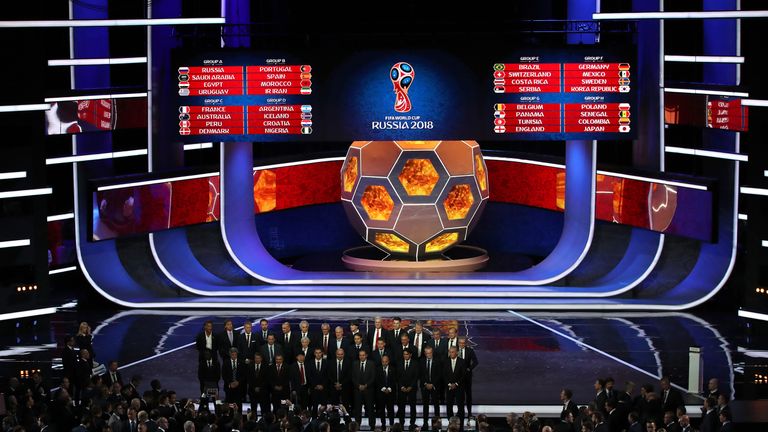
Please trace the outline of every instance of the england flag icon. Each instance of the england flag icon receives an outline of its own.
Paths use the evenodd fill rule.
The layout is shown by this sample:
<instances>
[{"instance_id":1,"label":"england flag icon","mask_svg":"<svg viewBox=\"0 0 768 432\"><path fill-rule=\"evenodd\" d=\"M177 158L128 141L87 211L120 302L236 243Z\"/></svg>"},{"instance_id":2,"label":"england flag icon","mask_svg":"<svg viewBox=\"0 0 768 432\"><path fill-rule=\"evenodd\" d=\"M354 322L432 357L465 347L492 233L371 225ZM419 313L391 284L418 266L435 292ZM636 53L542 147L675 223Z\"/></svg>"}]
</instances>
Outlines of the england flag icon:
<instances>
[{"instance_id":1,"label":"england flag icon","mask_svg":"<svg viewBox=\"0 0 768 432\"><path fill-rule=\"evenodd\" d=\"M507 132L506 131L506 127L503 125L496 125L494 128L494 132L498 134Z\"/></svg>"}]
</instances>

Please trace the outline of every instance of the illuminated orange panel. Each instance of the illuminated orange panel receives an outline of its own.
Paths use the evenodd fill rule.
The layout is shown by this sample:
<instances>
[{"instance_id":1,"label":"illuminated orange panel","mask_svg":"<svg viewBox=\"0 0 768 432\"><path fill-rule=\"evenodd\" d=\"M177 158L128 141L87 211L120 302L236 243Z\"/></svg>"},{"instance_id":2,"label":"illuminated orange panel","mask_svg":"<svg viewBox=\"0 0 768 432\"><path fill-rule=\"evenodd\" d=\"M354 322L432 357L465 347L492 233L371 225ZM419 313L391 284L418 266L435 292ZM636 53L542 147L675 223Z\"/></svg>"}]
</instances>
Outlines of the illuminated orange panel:
<instances>
[{"instance_id":1,"label":"illuminated orange panel","mask_svg":"<svg viewBox=\"0 0 768 432\"><path fill-rule=\"evenodd\" d=\"M369 185L366 188L361 198L361 203L366 212L371 220L387 221L389 219L394 208L394 203L387 191L385 187L378 185Z\"/></svg>"},{"instance_id":2,"label":"illuminated orange panel","mask_svg":"<svg viewBox=\"0 0 768 432\"><path fill-rule=\"evenodd\" d=\"M566 180L564 172L558 172L556 175L556 205L557 209L564 210L565 206L565 182Z\"/></svg>"},{"instance_id":3,"label":"illuminated orange panel","mask_svg":"<svg viewBox=\"0 0 768 432\"><path fill-rule=\"evenodd\" d=\"M425 251L426 253L430 253L439 252L443 250L452 245L458 241L458 232L450 232L448 233L444 233L438 236L431 240L426 244Z\"/></svg>"},{"instance_id":4,"label":"illuminated orange panel","mask_svg":"<svg viewBox=\"0 0 768 432\"><path fill-rule=\"evenodd\" d=\"M448 194L443 204L449 220L453 220L462 219L466 217L474 201L474 199L470 185L464 184L454 185Z\"/></svg>"},{"instance_id":5,"label":"illuminated orange panel","mask_svg":"<svg viewBox=\"0 0 768 432\"><path fill-rule=\"evenodd\" d=\"M357 179L358 175L358 160L357 156L352 156L347 162L343 175L343 184L345 192L352 192L354 184Z\"/></svg>"},{"instance_id":6,"label":"illuminated orange panel","mask_svg":"<svg viewBox=\"0 0 768 432\"><path fill-rule=\"evenodd\" d=\"M441 141L397 141L397 143L402 149L406 150L415 149L422 150L426 150L435 149L439 145Z\"/></svg>"},{"instance_id":7,"label":"illuminated orange panel","mask_svg":"<svg viewBox=\"0 0 768 432\"><path fill-rule=\"evenodd\" d=\"M375 233L375 242L387 250L392 252L407 253L409 250L409 244L405 241L395 234L391 233Z\"/></svg>"},{"instance_id":8,"label":"illuminated orange panel","mask_svg":"<svg viewBox=\"0 0 768 432\"><path fill-rule=\"evenodd\" d=\"M271 170L258 171L258 179L254 184L253 191L255 204L260 213L274 210L276 206L276 173Z\"/></svg>"},{"instance_id":9,"label":"illuminated orange panel","mask_svg":"<svg viewBox=\"0 0 768 432\"><path fill-rule=\"evenodd\" d=\"M486 173L481 156L477 153L475 156L475 174L481 191L485 192L487 189L487 178Z\"/></svg>"},{"instance_id":10,"label":"illuminated orange panel","mask_svg":"<svg viewBox=\"0 0 768 432\"><path fill-rule=\"evenodd\" d=\"M409 196L429 196L439 180L439 175L429 159L410 159L407 160L398 177L399 180Z\"/></svg>"}]
</instances>

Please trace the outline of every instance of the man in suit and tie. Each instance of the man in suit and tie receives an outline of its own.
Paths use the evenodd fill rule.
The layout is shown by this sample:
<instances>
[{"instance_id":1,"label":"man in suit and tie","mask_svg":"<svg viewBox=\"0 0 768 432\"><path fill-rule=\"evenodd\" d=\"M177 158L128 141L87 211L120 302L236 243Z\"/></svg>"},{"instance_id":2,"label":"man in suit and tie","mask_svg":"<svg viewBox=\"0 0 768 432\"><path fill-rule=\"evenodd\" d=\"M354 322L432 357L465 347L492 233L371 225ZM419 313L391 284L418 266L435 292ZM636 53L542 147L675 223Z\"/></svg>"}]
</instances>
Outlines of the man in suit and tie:
<instances>
[{"instance_id":1,"label":"man in suit and tie","mask_svg":"<svg viewBox=\"0 0 768 432\"><path fill-rule=\"evenodd\" d=\"M246 373L245 363L239 359L237 347L230 348L229 359L222 364L222 377L224 384L225 394L227 403L237 403L239 406L242 402L243 396L243 392L246 388Z\"/></svg>"},{"instance_id":2,"label":"man in suit and tie","mask_svg":"<svg viewBox=\"0 0 768 432\"><path fill-rule=\"evenodd\" d=\"M247 391L251 406L252 412L256 413L259 407L262 417L270 411L269 404L269 397L268 366L260 353L255 353L251 364L247 368Z\"/></svg>"},{"instance_id":3,"label":"man in suit and tie","mask_svg":"<svg viewBox=\"0 0 768 432\"><path fill-rule=\"evenodd\" d=\"M605 378L605 385L606 399L614 402L618 402L618 396L617 392L614 387L615 385L615 380L611 377Z\"/></svg>"},{"instance_id":4,"label":"man in suit and tie","mask_svg":"<svg viewBox=\"0 0 768 432\"><path fill-rule=\"evenodd\" d=\"M127 418L121 423L120 428L121 432L139 432L139 424L137 416L137 412L135 408L131 407L127 409Z\"/></svg>"},{"instance_id":5,"label":"man in suit and tie","mask_svg":"<svg viewBox=\"0 0 768 432\"><path fill-rule=\"evenodd\" d=\"M685 415L680 416L678 423L680 427L680 432L692 432L692 428L690 424L690 420L689 416L684 414ZM633 431L628 431L631 432L635 432Z\"/></svg>"},{"instance_id":6,"label":"man in suit and tie","mask_svg":"<svg viewBox=\"0 0 768 432\"><path fill-rule=\"evenodd\" d=\"M458 333L456 328L455 327L451 327L448 329L447 346L446 352L447 354L451 347L456 347L458 350Z\"/></svg>"},{"instance_id":7,"label":"man in suit and tie","mask_svg":"<svg viewBox=\"0 0 768 432\"><path fill-rule=\"evenodd\" d=\"M576 404L572 399L573 394L570 389L565 388L560 391L560 398L562 406L562 410L560 414L560 419L564 421L568 412L572 413L574 418L577 418L579 414L578 406Z\"/></svg>"},{"instance_id":8,"label":"man in suit and tie","mask_svg":"<svg viewBox=\"0 0 768 432\"><path fill-rule=\"evenodd\" d=\"M294 363L296 353L300 348L300 338L292 332L291 326L289 322L284 322L281 327L282 331L282 337L277 341L283 345L284 361L287 364Z\"/></svg>"},{"instance_id":9,"label":"man in suit and tie","mask_svg":"<svg viewBox=\"0 0 768 432\"><path fill-rule=\"evenodd\" d=\"M284 356L279 354L275 356L275 363L270 367L269 382L273 413L283 406L283 401L288 401L290 396L290 380L288 368L284 361Z\"/></svg>"},{"instance_id":10,"label":"man in suit and tie","mask_svg":"<svg viewBox=\"0 0 768 432\"><path fill-rule=\"evenodd\" d=\"M370 425L375 425L375 413L373 408L374 404L373 402L376 373L376 365L371 361L367 359L367 353L364 349L359 352L358 356L359 360L353 363L351 373L351 380L353 388L354 402L354 406L353 410L356 421L360 424L362 417L362 411L364 406Z\"/></svg>"},{"instance_id":11,"label":"man in suit and tie","mask_svg":"<svg viewBox=\"0 0 768 432\"><path fill-rule=\"evenodd\" d=\"M670 411L675 412L679 406L684 405L681 393L677 390L672 388L669 377L663 377L660 381L661 391L662 389L661 400L663 412Z\"/></svg>"},{"instance_id":12,"label":"man in suit and tie","mask_svg":"<svg viewBox=\"0 0 768 432\"><path fill-rule=\"evenodd\" d=\"M716 399L720 396L719 385L719 380L716 378L710 378L708 382L707 390L705 391L704 396L705 398L712 397Z\"/></svg>"},{"instance_id":13,"label":"man in suit and tie","mask_svg":"<svg viewBox=\"0 0 768 432\"><path fill-rule=\"evenodd\" d=\"M378 348L378 341L383 339L386 343L386 345L391 345L389 338L388 332L383 328L383 322L382 318L378 316L374 318L374 327L372 331L367 334L366 345L372 352ZM378 363L380 364L380 360Z\"/></svg>"},{"instance_id":14,"label":"man in suit and tie","mask_svg":"<svg viewBox=\"0 0 768 432\"><path fill-rule=\"evenodd\" d=\"M361 337L361 343L365 343L366 339L366 335L365 334L360 328L360 324L359 320L355 319L356 320L351 320L349 324L350 330L350 336L354 342L354 337L359 334ZM370 349L366 350L370 352Z\"/></svg>"},{"instance_id":15,"label":"man in suit and tie","mask_svg":"<svg viewBox=\"0 0 768 432\"><path fill-rule=\"evenodd\" d=\"M224 360L229 358L230 349L237 346L238 337L234 330L233 323L232 319L227 319L224 323L224 329L219 337L219 353L223 364Z\"/></svg>"},{"instance_id":16,"label":"man in suit and tie","mask_svg":"<svg viewBox=\"0 0 768 432\"><path fill-rule=\"evenodd\" d=\"M311 345L311 341L309 337L302 337L300 340L300 345L299 349L296 354L301 353L307 358L311 358L314 356L313 349Z\"/></svg>"},{"instance_id":17,"label":"man in suit and tie","mask_svg":"<svg viewBox=\"0 0 768 432\"><path fill-rule=\"evenodd\" d=\"M300 341L306 338L310 340L310 347L313 348L320 345L317 342L317 337L312 331L311 333L309 322L306 320L302 320L299 325L299 335ZM313 356L313 352L310 352L306 357L308 358Z\"/></svg>"},{"instance_id":18,"label":"man in suit and tie","mask_svg":"<svg viewBox=\"0 0 768 432\"><path fill-rule=\"evenodd\" d=\"M626 420L627 422L627 417L620 412L617 408L617 402L613 399L608 399L606 402L606 409L608 412L607 423L609 432L620 432L625 431L627 427ZM668 430L667 430L667 432L673 432Z\"/></svg>"},{"instance_id":19,"label":"man in suit and tie","mask_svg":"<svg viewBox=\"0 0 768 432\"><path fill-rule=\"evenodd\" d=\"M463 426L465 413L464 406L464 393L463 389L464 381L464 375L466 372L466 366L464 360L458 357L458 346L451 346L449 349L448 359L443 365L443 379L446 389L446 401L448 417L453 417L455 413L454 410L454 405L458 405L458 415Z\"/></svg>"},{"instance_id":20,"label":"man in suit and tie","mask_svg":"<svg viewBox=\"0 0 768 432\"><path fill-rule=\"evenodd\" d=\"M318 405L326 405L328 402L328 395L330 384L328 362L324 357L324 353L322 347L316 347L313 352L314 357L311 361L307 361L308 379L309 390L310 394L311 406L310 412L315 416L317 415L317 409Z\"/></svg>"},{"instance_id":21,"label":"man in suit and tie","mask_svg":"<svg viewBox=\"0 0 768 432\"><path fill-rule=\"evenodd\" d=\"M420 362L420 368L421 372L420 381L422 405L423 430L429 430L430 406L433 408L433 417L440 417L440 401L439 392L441 388L442 376L442 365L439 359L435 354L432 346L427 345L424 349L424 354Z\"/></svg>"},{"instance_id":22,"label":"man in suit and tie","mask_svg":"<svg viewBox=\"0 0 768 432\"><path fill-rule=\"evenodd\" d=\"M370 359L378 365L382 363L381 359L385 356L392 357L390 350L386 345L386 341L382 338L377 341L377 345L376 347L370 356Z\"/></svg>"},{"instance_id":23,"label":"man in suit and tie","mask_svg":"<svg viewBox=\"0 0 768 432\"><path fill-rule=\"evenodd\" d=\"M674 412L668 411L664 413L663 421L665 432L680 432L681 430L680 426L679 426L677 417L676 417Z\"/></svg>"},{"instance_id":24,"label":"man in suit and tie","mask_svg":"<svg viewBox=\"0 0 768 432\"><path fill-rule=\"evenodd\" d=\"M352 392L350 374L351 362L347 360L343 349L340 348L335 350L335 358L329 366L329 370L330 390L329 394L331 403L335 405L339 405L343 404L347 407L351 407L351 396Z\"/></svg>"},{"instance_id":25,"label":"man in suit and tie","mask_svg":"<svg viewBox=\"0 0 768 432\"><path fill-rule=\"evenodd\" d=\"M716 400L713 398L707 398L704 402L702 409L702 420L700 426L700 432L718 432L720 427L719 417L717 413L716 404Z\"/></svg>"},{"instance_id":26,"label":"man in suit and tie","mask_svg":"<svg viewBox=\"0 0 768 432\"><path fill-rule=\"evenodd\" d=\"M418 360L422 357L423 349L431 338L427 334L424 330L423 325L421 321L417 321L414 326L414 327L409 333L410 339L415 350L415 354L414 358Z\"/></svg>"},{"instance_id":27,"label":"man in suit and tie","mask_svg":"<svg viewBox=\"0 0 768 432\"><path fill-rule=\"evenodd\" d=\"M218 390L218 384L221 377L221 372L217 356L210 351L204 351L203 358L199 361L198 370L198 377L200 385L200 393L204 394L208 388L214 388Z\"/></svg>"},{"instance_id":28,"label":"man in suit and tie","mask_svg":"<svg viewBox=\"0 0 768 432\"><path fill-rule=\"evenodd\" d=\"M629 426L626 432L645 432L640 422L639 413L633 411L628 414L628 420Z\"/></svg>"},{"instance_id":29,"label":"man in suit and tie","mask_svg":"<svg viewBox=\"0 0 768 432\"><path fill-rule=\"evenodd\" d=\"M273 333L269 329L269 323L267 319L261 319L259 323L259 330L254 332L257 338L257 342L259 349L263 345L267 343L267 338L270 333Z\"/></svg>"},{"instance_id":30,"label":"man in suit and tie","mask_svg":"<svg viewBox=\"0 0 768 432\"><path fill-rule=\"evenodd\" d=\"M292 399L300 408L302 410L307 408L309 404L309 386L307 366L305 362L306 358L303 352L298 350L295 363L289 366L289 372L291 392Z\"/></svg>"},{"instance_id":31,"label":"man in suit and tie","mask_svg":"<svg viewBox=\"0 0 768 432\"><path fill-rule=\"evenodd\" d=\"M393 326L390 332L389 336L392 346L397 345L401 340L400 335L404 332L402 326L404 325L400 317L393 317L392 320Z\"/></svg>"},{"instance_id":32,"label":"man in suit and tie","mask_svg":"<svg viewBox=\"0 0 768 432\"><path fill-rule=\"evenodd\" d=\"M350 361L356 361L359 357L359 352L363 350L368 351L365 346L363 340L362 334L358 333L353 336L353 344L349 350L348 357Z\"/></svg>"},{"instance_id":33,"label":"man in suit and tie","mask_svg":"<svg viewBox=\"0 0 768 432\"><path fill-rule=\"evenodd\" d=\"M111 360L108 365L108 369L102 376L102 380L103 384L109 388L111 388L115 382L119 383L122 387L123 381L120 373L118 370L118 362L115 360Z\"/></svg>"},{"instance_id":34,"label":"man in suit and tie","mask_svg":"<svg viewBox=\"0 0 768 432\"><path fill-rule=\"evenodd\" d=\"M428 346L432 347L433 351L433 355L436 357L447 357L447 345L446 341L442 337L441 332L439 328L433 328L431 338L427 343Z\"/></svg>"},{"instance_id":35,"label":"man in suit and tie","mask_svg":"<svg viewBox=\"0 0 768 432\"><path fill-rule=\"evenodd\" d=\"M402 367L404 359L403 353L407 351L411 354L412 357L415 356L415 350L411 344L409 336L404 330L400 335L399 343L392 347L394 358L393 360L398 368Z\"/></svg>"},{"instance_id":36,"label":"man in suit and tie","mask_svg":"<svg viewBox=\"0 0 768 432\"><path fill-rule=\"evenodd\" d=\"M419 372L419 363L409 350L403 351L403 363L398 369L397 387L398 410L397 415L401 425L405 426L405 411L406 403L409 407L410 419L410 425L414 425L416 420L416 397L418 386Z\"/></svg>"},{"instance_id":37,"label":"man in suit and tie","mask_svg":"<svg viewBox=\"0 0 768 432\"><path fill-rule=\"evenodd\" d=\"M253 332L252 324L250 321L246 320L243 327L243 332L238 335L237 347L239 352L239 356L245 361L245 364L250 364L253 357L259 349L258 341L256 336Z\"/></svg>"},{"instance_id":38,"label":"man in suit and tie","mask_svg":"<svg viewBox=\"0 0 768 432\"><path fill-rule=\"evenodd\" d=\"M269 334L267 338L267 342L260 349L260 353L264 362L269 366L271 366L274 364L276 356L281 355L285 356L282 345L276 343L275 335Z\"/></svg>"},{"instance_id":39,"label":"man in suit and tie","mask_svg":"<svg viewBox=\"0 0 768 432\"><path fill-rule=\"evenodd\" d=\"M331 358L334 357L333 349L331 347L331 342L334 336L331 333L331 329L329 323L323 323L321 326L321 332L319 336L318 346L322 348L323 352L323 358L328 359L329 351L331 355Z\"/></svg>"},{"instance_id":40,"label":"man in suit and tie","mask_svg":"<svg viewBox=\"0 0 768 432\"><path fill-rule=\"evenodd\" d=\"M397 372L390 362L390 358L388 354L384 354L381 358L376 368L376 409L381 422L381 427L384 428L387 424L386 419L388 419L390 426L394 424L394 418L395 414L394 407L397 391ZM384 341L380 339L379 343L383 345Z\"/></svg>"},{"instance_id":41,"label":"man in suit and tie","mask_svg":"<svg viewBox=\"0 0 768 432\"><path fill-rule=\"evenodd\" d=\"M601 412L605 413L605 403L607 400L607 396L605 390L605 380L601 378L595 379L594 387L596 394L595 393L594 403L597 410Z\"/></svg>"},{"instance_id":42,"label":"man in suit and tie","mask_svg":"<svg viewBox=\"0 0 768 432\"><path fill-rule=\"evenodd\" d=\"M464 377L464 394L467 411L467 416L472 417L472 406L473 402L472 391L473 371L479 363L475 350L467 345L467 338L464 336L458 338L459 352L459 357L465 361L466 371Z\"/></svg>"},{"instance_id":43,"label":"man in suit and tie","mask_svg":"<svg viewBox=\"0 0 768 432\"><path fill-rule=\"evenodd\" d=\"M64 342L65 345L62 352L62 356L63 376L69 379L70 383L74 382L75 378L75 369L78 357L78 353L74 350L75 342L74 337L70 335L65 335Z\"/></svg>"},{"instance_id":44,"label":"man in suit and tie","mask_svg":"<svg viewBox=\"0 0 768 432\"><path fill-rule=\"evenodd\" d=\"M206 350L210 351L214 353L218 353L219 347L218 340L218 336L213 334L213 322L210 320L206 320L204 324L201 332L197 334L195 341L199 359L202 360Z\"/></svg>"},{"instance_id":45,"label":"man in suit and tie","mask_svg":"<svg viewBox=\"0 0 768 432\"><path fill-rule=\"evenodd\" d=\"M334 337L331 343L331 347L328 349L335 352L339 349L343 349L345 353L351 352L352 346L352 341L344 336L344 331L341 326L337 326L334 330ZM356 360L355 358L350 361Z\"/></svg>"}]
</instances>

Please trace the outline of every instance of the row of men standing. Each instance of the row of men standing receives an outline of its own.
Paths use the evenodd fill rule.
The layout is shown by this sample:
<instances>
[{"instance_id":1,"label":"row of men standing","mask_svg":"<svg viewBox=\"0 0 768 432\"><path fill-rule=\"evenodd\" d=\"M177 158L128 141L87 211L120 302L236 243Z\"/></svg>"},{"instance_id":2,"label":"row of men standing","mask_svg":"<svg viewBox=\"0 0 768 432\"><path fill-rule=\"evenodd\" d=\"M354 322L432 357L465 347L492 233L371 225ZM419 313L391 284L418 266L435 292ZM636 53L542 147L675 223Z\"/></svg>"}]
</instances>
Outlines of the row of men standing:
<instances>
[{"instance_id":1,"label":"row of men standing","mask_svg":"<svg viewBox=\"0 0 768 432\"><path fill-rule=\"evenodd\" d=\"M224 332L215 335L212 322L208 321L195 341L200 355L198 373L201 393L208 388L218 388L219 378L223 379L227 402L239 403L248 398L254 410L258 407L263 413L280 408L288 400L315 411L318 405L329 404L351 406L356 420L361 421L363 409L371 426L377 416L384 426L387 420L392 424L397 406L397 418L403 423L407 406L411 424L415 424L417 393L421 396L425 429L429 427L430 406L434 415L440 415L440 403L446 403L448 416L456 414L461 418L472 415L472 372L479 363L475 351L467 345L467 337L459 337L455 328L448 329L448 338L442 338L438 328L428 332L419 321L411 329L397 317L393 318L393 329L385 329L381 318L376 317L373 328L367 336L362 332L357 321L350 322L348 333L340 325L332 332L329 324L323 322L319 333L312 332L307 321L302 321L296 333L286 321L281 326L281 335L270 332L268 320L261 320L255 332L250 322L245 322L242 333L235 331L231 320L225 321Z\"/></svg>"}]
</instances>

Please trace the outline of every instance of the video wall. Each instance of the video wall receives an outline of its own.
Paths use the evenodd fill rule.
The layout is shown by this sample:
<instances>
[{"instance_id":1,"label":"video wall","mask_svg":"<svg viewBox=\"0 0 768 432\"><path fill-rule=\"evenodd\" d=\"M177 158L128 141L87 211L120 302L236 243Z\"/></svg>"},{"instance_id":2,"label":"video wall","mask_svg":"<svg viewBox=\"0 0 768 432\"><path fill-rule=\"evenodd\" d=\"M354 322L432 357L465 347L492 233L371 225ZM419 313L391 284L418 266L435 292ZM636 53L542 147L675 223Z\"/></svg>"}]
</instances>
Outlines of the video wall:
<instances>
[{"instance_id":1,"label":"video wall","mask_svg":"<svg viewBox=\"0 0 768 432\"><path fill-rule=\"evenodd\" d=\"M632 74L634 61L631 53L626 50L575 48L529 52L478 47L473 51L416 49L406 50L368 50L349 52L317 49L307 53L250 51L175 52L172 71L177 93L174 106L160 109L179 114L168 127L178 130L178 140L189 143L207 141L341 141L368 140L435 140L458 139L491 140L634 139L632 111L636 98Z\"/></svg>"}]
</instances>

